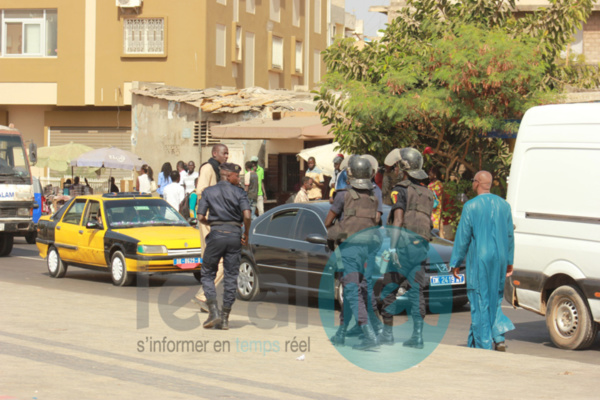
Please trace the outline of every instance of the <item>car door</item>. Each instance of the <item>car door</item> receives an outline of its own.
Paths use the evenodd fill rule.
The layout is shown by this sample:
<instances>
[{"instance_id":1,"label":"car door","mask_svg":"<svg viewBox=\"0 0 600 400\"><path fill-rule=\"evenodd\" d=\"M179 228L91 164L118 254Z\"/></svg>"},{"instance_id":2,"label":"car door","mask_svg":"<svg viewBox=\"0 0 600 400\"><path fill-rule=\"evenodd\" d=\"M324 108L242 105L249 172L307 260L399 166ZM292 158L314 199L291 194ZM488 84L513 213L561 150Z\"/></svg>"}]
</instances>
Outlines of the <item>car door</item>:
<instances>
[{"instance_id":1,"label":"car door","mask_svg":"<svg viewBox=\"0 0 600 400\"><path fill-rule=\"evenodd\" d=\"M260 272L262 284L268 286L289 287L294 285L295 277L295 270L290 261L290 249L294 247L294 230L297 222L298 208L286 209L273 214L271 217L260 222L256 227L253 233L251 246L256 264Z\"/></svg>"},{"instance_id":2,"label":"car door","mask_svg":"<svg viewBox=\"0 0 600 400\"><path fill-rule=\"evenodd\" d=\"M292 246L290 250L290 265L295 269L295 281L297 286L304 288L310 291L318 291L321 287L321 281L325 272L327 275L325 279L330 278L330 282L323 282L323 288L329 288L333 281L333 271L324 272L331 253L326 244L314 243L307 241L308 235L318 235L325 239L328 236L323 221L316 212L308 209L302 209L298 216Z\"/></svg>"},{"instance_id":3,"label":"car door","mask_svg":"<svg viewBox=\"0 0 600 400\"><path fill-rule=\"evenodd\" d=\"M82 223L78 233L78 250L80 262L91 265L102 266L107 266L104 254L104 236L106 229L106 225L103 221L103 214L101 211L101 203L96 200L89 200L84 214ZM88 227L88 223L95 224Z\"/></svg>"},{"instance_id":4,"label":"car door","mask_svg":"<svg viewBox=\"0 0 600 400\"><path fill-rule=\"evenodd\" d=\"M87 200L85 199L76 199L71 204L69 208L64 214L61 220L55 227L55 245L57 248L61 259L65 261L79 262L78 255L78 239L80 235L79 232L82 229L81 224L82 217Z\"/></svg>"}]
</instances>

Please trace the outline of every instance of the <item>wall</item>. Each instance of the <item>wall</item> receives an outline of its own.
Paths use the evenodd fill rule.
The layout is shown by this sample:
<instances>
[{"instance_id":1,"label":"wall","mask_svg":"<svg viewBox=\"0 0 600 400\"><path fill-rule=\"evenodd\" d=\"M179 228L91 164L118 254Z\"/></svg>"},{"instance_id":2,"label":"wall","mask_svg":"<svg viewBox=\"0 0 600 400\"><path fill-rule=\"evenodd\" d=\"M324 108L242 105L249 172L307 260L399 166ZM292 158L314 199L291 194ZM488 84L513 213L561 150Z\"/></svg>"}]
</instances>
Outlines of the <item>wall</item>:
<instances>
[{"instance_id":1,"label":"wall","mask_svg":"<svg viewBox=\"0 0 600 400\"><path fill-rule=\"evenodd\" d=\"M584 26L583 39L584 54L587 63L596 63L600 62L600 11L594 11Z\"/></svg>"}]
</instances>

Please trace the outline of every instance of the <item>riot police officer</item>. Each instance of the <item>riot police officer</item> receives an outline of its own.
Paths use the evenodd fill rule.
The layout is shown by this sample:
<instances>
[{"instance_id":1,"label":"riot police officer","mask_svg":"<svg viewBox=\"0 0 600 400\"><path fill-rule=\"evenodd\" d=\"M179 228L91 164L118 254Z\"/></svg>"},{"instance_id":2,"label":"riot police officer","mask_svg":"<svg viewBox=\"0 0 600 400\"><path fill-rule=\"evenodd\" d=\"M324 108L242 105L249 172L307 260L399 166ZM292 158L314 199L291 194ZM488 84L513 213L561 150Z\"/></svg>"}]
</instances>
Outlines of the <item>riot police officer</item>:
<instances>
[{"instance_id":1,"label":"riot police officer","mask_svg":"<svg viewBox=\"0 0 600 400\"><path fill-rule=\"evenodd\" d=\"M413 148L394 149L385 159L385 165L398 164L400 170L399 181L393 189L391 195L393 204L387 224L393 225L390 236L390 250L393 268L384 275L383 305L381 314L384 322L383 330L378 339L383 344L393 344L394 340L392 331L393 323L393 314L389 308L395 300L399 287L408 288L408 296L410 304L410 312L413 322L413 332L411 338L403 343L404 347L423 348L423 326L426 309L423 292L423 288L427 283L425 279L424 262L427 257L431 235L431 216L434 198L433 192L426 187L423 181L429 176L422 170L423 158L419 151Z\"/></svg>"},{"instance_id":2,"label":"riot police officer","mask_svg":"<svg viewBox=\"0 0 600 400\"><path fill-rule=\"evenodd\" d=\"M348 172L350 187L337 194L326 218L325 225L328 230L328 237L339 243L339 252L344 269L340 282L343 288L344 304L340 317L340 326L335 336L331 338L333 344L344 344L346 331L351 315L357 320L364 335L362 342L353 348L360 350L370 350L378 348L378 341L369 319L367 294L363 282L365 278L364 264L368 257L376 235L368 229L376 226L380 223L379 201L373 192L373 185L371 181L373 174L372 164L367 157L359 156L352 156L348 163ZM337 217L343 217L334 226L333 222Z\"/></svg>"},{"instance_id":3,"label":"riot police officer","mask_svg":"<svg viewBox=\"0 0 600 400\"><path fill-rule=\"evenodd\" d=\"M206 188L199 203L197 213L199 222L210 226L211 230L206 239L206 248L203 255L203 265L201 282L206 295L209 312L208 319L203 323L203 328L216 328L228 329L229 315L235 299L241 252L241 246L247 244L251 219L251 210L249 201L245 191L239 187L239 173L241 169L239 165L231 163L222 163L220 167L220 182L213 186ZM224 261L224 288L222 313L219 312L216 291L214 283L219 261L222 257ZM245 227L242 233L242 221Z\"/></svg>"}]
</instances>

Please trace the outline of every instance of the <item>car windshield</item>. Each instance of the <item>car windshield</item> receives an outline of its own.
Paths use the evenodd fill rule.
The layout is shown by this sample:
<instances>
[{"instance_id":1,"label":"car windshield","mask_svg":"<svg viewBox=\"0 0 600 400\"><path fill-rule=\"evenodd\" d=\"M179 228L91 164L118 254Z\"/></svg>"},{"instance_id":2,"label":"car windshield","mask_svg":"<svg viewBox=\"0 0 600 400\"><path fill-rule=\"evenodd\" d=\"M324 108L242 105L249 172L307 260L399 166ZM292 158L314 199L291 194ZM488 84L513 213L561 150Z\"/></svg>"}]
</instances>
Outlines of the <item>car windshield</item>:
<instances>
[{"instance_id":1,"label":"car windshield","mask_svg":"<svg viewBox=\"0 0 600 400\"><path fill-rule=\"evenodd\" d=\"M130 199L122 200L106 201L104 206L108 225L112 229L120 229L151 226L189 226L189 224L177 211L164 200L160 199Z\"/></svg>"},{"instance_id":2,"label":"car windshield","mask_svg":"<svg viewBox=\"0 0 600 400\"><path fill-rule=\"evenodd\" d=\"M22 142L20 136L14 135L4 135L0 134L0 183L4 183L9 184L14 183L27 182L30 178L29 167Z\"/></svg>"}]
</instances>

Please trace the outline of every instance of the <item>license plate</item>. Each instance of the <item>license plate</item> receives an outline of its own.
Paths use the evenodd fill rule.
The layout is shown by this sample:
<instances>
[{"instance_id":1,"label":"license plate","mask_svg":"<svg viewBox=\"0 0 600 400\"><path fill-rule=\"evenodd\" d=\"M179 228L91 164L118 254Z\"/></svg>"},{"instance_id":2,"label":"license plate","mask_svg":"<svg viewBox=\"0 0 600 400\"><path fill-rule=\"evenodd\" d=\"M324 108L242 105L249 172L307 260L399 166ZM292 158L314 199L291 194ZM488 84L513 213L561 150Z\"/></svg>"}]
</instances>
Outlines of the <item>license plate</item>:
<instances>
[{"instance_id":1,"label":"license plate","mask_svg":"<svg viewBox=\"0 0 600 400\"><path fill-rule=\"evenodd\" d=\"M458 279L452 275L439 275L430 277L430 286L439 286L456 285L465 284L465 274L459 274Z\"/></svg>"},{"instance_id":2,"label":"license plate","mask_svg":"<svg viewBox=\"0 0 600 400\"><path fill-rule=\"evenodd\" d=\"M202 258L198 257L193 257L191 258L175 258L173 261L173 265L177 265L178 266L194 264L197 265L202 263Z\"/></svg>"}]
</instances>

